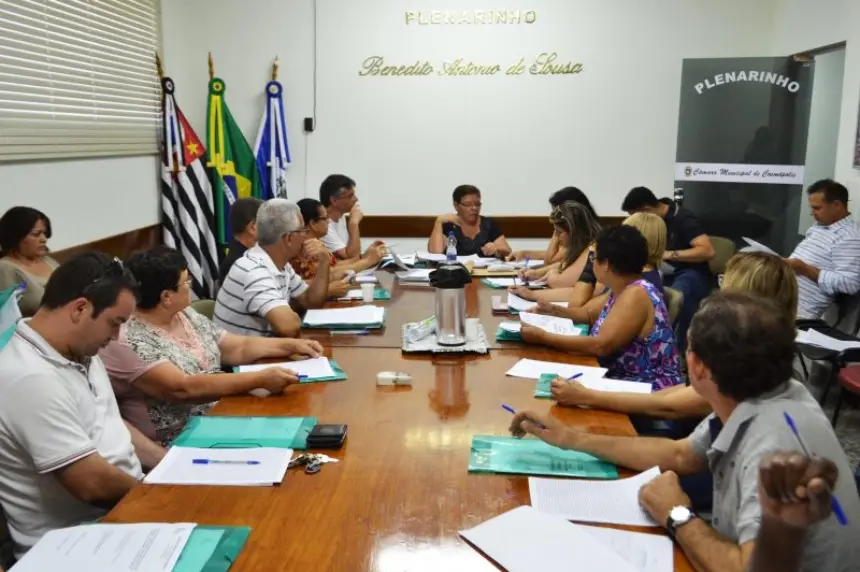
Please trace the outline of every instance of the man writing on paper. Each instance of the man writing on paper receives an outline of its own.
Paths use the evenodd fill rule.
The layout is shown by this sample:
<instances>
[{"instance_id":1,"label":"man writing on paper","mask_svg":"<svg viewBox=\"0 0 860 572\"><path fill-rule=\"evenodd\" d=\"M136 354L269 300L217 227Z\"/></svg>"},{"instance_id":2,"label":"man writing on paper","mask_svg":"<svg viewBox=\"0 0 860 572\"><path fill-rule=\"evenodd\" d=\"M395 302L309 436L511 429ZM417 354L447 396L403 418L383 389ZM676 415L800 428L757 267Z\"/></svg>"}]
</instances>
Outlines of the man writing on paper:
<instances>
[{"instance_id":1,"label":"man writing on paper","mask_svg":"<svg viewBox=\"0 0 860 572\"><path fill-rule=\"evenodd\" d=\"M796 448L796 441L783 416L790 413L813 453L833 460L840 472L834 490L845 511L849 526L840 526L833 517L810 528L803 554L803 571L854 571L860 558L860 499L845 455L825 414L803 385L791 379L795 332L792 320L771 301L747 293L722 292L708 299L693 319L689 332L688 367L691 384L708 402L715 413L706 418L686 440L638 437L630 438L591 434L572 429L547 416L524 411L515 415L510 429L516 436L529 432L556 446L583 451L619 465L642 471L658 465L665 472L641 488L638 499L651 516L669 531L698 571L743 571L747 568L761 523L761 505L758 495L758 469L760 460L770 452ZM690 500L679 485L679 475L693 475L708 468L714 476L713 521L709 524L696 517L690 508Z\"/></svg>"},{"instance_id":2,"label":"man writing on paper","mask_svg":"<svg viewBox=\"0 0 860 572\"><path fill-rule=\"evenodd\" d=\"M117 336L121 325L130 317L136 306L136 283L119 261L100 253L86 253L74 257L56 269L46 286L40 308L32 319L19 321L14 335L0 355L0 502L19 558L50 530L76 525L101 517L143 477L142 467L152 468L162 459L165 450L122 421L106 370L96 353Z\"/></svg>"},{"instance_id":3,"label":"man writing on paper","mask_svg":"<svg viewBox=\"0 0 860 572\"><path fill-rule=\"evenodd\" d=\"M860 289L860 231L855 220L848 211L848 190L842 185L830 179L814 182L807 190L810 208L817 224L808 229L805 237L786 261L796 273L798 279L799 295L798 318L819 319L837 294L856 294Z\"/></svg>"},{"instance_id":4,"label":"man writing on paper","mask_svg":"<svg viewBox=\"0 0 860 572\"><path fill-rule=\"evenodd\" d=\"M217 325L234 334L252 336L295 337L301 326L301 319L290 306L292 300L303 308L320 308L327 301L329 282L329 254L324 248L318 252L319 266L316 276L309 286L297 275L288 262L299 254L309 232L296 203L278 197L265 202L259 209L256 222L257 234L257 245L247 251L243 257L235 262L218 292L213 320Z\"/></svg>"}]
</instances>

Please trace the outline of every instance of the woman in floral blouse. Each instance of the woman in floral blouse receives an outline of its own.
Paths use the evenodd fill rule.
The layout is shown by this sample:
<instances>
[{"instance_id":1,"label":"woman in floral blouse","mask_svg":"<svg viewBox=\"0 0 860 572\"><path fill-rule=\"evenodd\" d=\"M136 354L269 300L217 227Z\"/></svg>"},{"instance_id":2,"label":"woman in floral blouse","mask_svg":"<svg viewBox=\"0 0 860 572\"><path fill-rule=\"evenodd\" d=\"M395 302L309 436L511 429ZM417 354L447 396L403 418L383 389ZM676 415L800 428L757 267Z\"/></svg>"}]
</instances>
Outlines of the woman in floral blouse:
<instances>
[{"instance_id":1,"label":"woman in floral blouse","mask_svg":"<svg viewBox=\"0 0 860 572\"><path fill-rule=\"evenodd\" d=\"M286 386L299 382L295 372L277 367L249 373L222 373L222 366L249 364L264 358L286 358L296 354L315 357L321 354L322 348L318 342L299 339L245 337L227 333L190 307L191 281L185 259L178 251L165 247L159 247L128 259L127 266L139 282L140 298L136 312L122 328L119 337L99 353L109 373L123 417L150 438L167 446L183 428L189 416L205 414L217 400L225 396L244 394L260 388L270 393L281 393Z\"/></svg>"}]
</instances>

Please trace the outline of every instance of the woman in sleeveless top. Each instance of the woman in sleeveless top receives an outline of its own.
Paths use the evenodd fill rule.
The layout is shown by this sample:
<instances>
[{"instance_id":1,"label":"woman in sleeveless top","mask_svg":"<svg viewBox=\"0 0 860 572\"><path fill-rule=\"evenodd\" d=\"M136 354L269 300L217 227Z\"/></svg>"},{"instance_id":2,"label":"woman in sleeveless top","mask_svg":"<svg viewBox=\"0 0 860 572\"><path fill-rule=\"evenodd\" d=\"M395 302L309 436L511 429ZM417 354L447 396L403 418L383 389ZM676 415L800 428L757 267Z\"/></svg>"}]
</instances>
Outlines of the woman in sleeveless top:
<instances>
[{"instance_id":1,"label":"woman in sleeveless top","mask_svg":"<svg viewBox=\"0 0 860 572\"><path fill-rule=\"evenodd\" d=\"M610 289L608 299L594 298L582 307L568 311L566 317L591 326L590 336L573 337L554 334L523 324L522 336L525 342L542 344L577 353L596 356L601 366L608 369L606 377L650 383L655 390L683 383L679 359L666 306L658 288L641 276L648 259L648 244L640 232L632 226L623 225L602 231L596 241L593 265L596 278Z\"/></svg>"},{"instance_id":2,"label":"woman in sleeveless top","mask_svg":"<svg viewBox=\"0 0 860 572\"><path fill-rule=\"evenodd\" d=\"M45 287L49 278L59 264L48 255L47 241L51 238L51 222L45 214L33 208L17 206L9 209L0 219L0 290L4 290L12 286L24 283L26 288L19 302L19 307L24 317L32 316L40 306Z\"/></svg>"}]
</instances>

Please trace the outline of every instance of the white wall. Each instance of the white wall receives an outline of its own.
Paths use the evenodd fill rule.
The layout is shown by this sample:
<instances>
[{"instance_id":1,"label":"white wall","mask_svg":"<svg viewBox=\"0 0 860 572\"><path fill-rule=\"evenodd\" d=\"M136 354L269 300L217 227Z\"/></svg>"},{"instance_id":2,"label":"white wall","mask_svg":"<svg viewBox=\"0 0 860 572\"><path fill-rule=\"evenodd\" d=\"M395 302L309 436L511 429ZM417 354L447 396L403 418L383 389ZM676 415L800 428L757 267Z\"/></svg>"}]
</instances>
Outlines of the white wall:
<instances>
[{"instance_id":1,"label":"white wall","mask_svg":"<svg viewBox=\"0 0 860 572\"><path fill-rule=\"evenodd\" d=\"M164 53L164 72L175 80L177 103L205 145L208 73L207 53L212 51L216 75L226 82L225 99L230 110L252 147L255 141L265 99L264 88L271 77L271 65L277 55L280 59L280 81L283 85L288 139L292 162L288 177L288 193L293 198L304 197L304 176L305 144L301 118L312 114L313 60L312 0L162 0L162 41ZM314 181L317 189L321 181Z\"/></svg>"},{"instance_id":2,"label":"white wall","mask_svg":"<svg viewBox=\"0 0 860 572\"><path fill-rule=\"evenodd\" d=\"M805 188L815 181L825 178L835 177L841 116L845 57L845 49L839 49L815 56L813 89L812 91L804 175L804 189L799 190L802 196L798 233L803 234L815 222L807 206Z\"/></svg>"},{"instance_id":3,"label":"white wall","mask_svg":"<svg viewBox=\"0 0 860 572\"><path fill-rule=\"evenodd\" d=\"M364 212L376 214L423 214L449 210L452 188L467 181L484 189L486 214L546 214L548 194L573 183L587 191L602 215L618 214L622 197L633 185L644 184L668 195L672 187L682 58L768 55L770 48L771 1L735 0L716 2L615 0L531 0L525 6L476 1L464 6L442 0L414 0L407 5L386 0L318 1L318 129L305 140L300 119L313 113L312 0L162 0L165 66L178 85L177 100L202 137L205 117L206 52L213 50L217 74L227 82L227 101L250 143L254 140L271 58L281 55L290 143L294 161L290 176L291 196L316 195L319 183L328 173L343 172L356 178ZM460 57L507 65L526 55L527 60L544 51L557 51L562 60L581 61L585 69L579 76L405 77L358 77L358 71L364 58L377 54L396 64L428 59L435 64ZM539 19L532 25L405 26L404 11L452 9L535 9Z\"/></svg>"},{"instance_id":4,"label":"white wall","mask_svg":"<svg viewBox=\"0 0 860 572\"><path fill-rule=\"evenodd\" d=\"M772 49L774 54L787 55L841 42L847 42L846 47L839 134L836 159L836 178L848 187L855 201L860 197L860 170L853 168L853 155L860 102L860 3L856 0L817 0L813 3L806 0L775 0L775 11Z\"/></svg>"},{"instance_id":5,"label":"white wall","mask_svg":"<svg viewBox=\"0 0 860 572\"><path fill-rule=\"evenodd\" d=\"M154 156L143 156L8 164L0 163L0 179L3 189L0 193L0 214L15 205L27 205L41 210L51 219L53 232L49 245L52 250L58 250L155 224L160 221L160 199L158 183L158 158Z\"/></svg>"}]
</instances>

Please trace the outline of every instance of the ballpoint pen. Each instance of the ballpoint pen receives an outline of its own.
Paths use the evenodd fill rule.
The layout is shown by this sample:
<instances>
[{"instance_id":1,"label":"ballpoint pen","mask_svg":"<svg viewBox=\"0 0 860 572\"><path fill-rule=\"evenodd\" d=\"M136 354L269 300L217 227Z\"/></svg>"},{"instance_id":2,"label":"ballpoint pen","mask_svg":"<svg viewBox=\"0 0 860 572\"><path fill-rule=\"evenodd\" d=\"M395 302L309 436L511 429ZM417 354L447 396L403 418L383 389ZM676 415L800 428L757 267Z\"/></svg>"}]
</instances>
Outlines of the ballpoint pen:
<instances>
[{"instance_id":1,"label":"ballpoint pen","mask_svg":"<svg viewBox=\"0 0 860 572\"><path fill-rule=\"evenodd\" d=\"M566 382L569 383L574 380L577 379L583 375L583 373L581 372L573 375L566 379Z\"/></svg>"},{"instance_id":2,"label":"ballpoint pen","mask_svg":"<svg viewBox=\"0 0 860 572\"><path fill-rule=\"evenodd\" d=\"M203 465L218 464L241 465L259 465L261 461L251 460L224 460L212 459L199 458L191 460L193 464Z\"/></svg>"},{"instance_id":3,"label":"ballpoint pen","mask_svg":"<svg viewBox=\"0 0 860 572\"><path fill-rule=\"evenodd\" d=\"M513 408L506 404L502 404L502 408L511 413L512 414L516 414L516 412ZM540 428L542 429L546 429L546 427L542 424L538 422L533 420L528 420L531 422L536 425Z\"/></svg>"},{"instance_id":4,"label":"ballpoint pen","mask_svg":"<svg viewBox=\"0 0 860 572\"><path fill-rule=\"evenodd\" d=\"M801 436L793 419L787 412L784 412L784 417L795 438L804 454L808 459L812 459L812 455ZM836 518L841 525L845 526L848 524L845 514L835 495L831 495L831 503L832 509Z\"/></svg>"}]
</instances>

